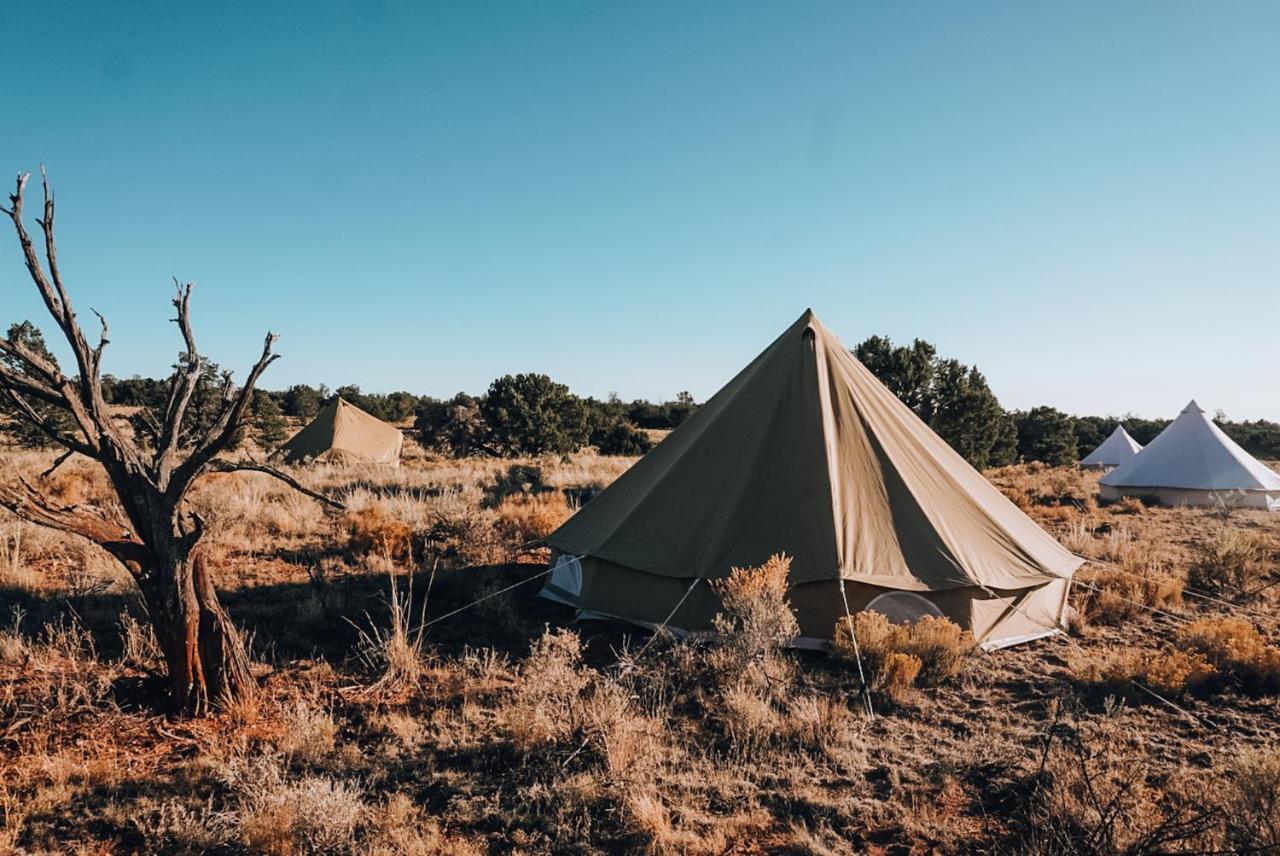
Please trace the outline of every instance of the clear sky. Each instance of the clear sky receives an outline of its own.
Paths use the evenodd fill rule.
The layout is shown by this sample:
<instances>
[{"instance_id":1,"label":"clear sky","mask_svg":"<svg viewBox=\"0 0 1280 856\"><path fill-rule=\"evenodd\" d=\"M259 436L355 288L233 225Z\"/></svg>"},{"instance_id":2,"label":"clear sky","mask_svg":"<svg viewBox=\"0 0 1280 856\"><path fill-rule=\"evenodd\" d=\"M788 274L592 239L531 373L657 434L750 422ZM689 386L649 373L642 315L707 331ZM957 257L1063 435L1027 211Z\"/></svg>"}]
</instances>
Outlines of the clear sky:
<instances>
[{"instance_id":1,"label":"clear sky","mask_svg":"<svg viewBox=\"0 0 1280 856\"><path fill-rule=\"evenodd\" d=\"M684 388L706 398L810 305L849 346L872 333L934 341L943 353L980 366L1007 408L1048 403L1072 412L1174 416L1190 397L1233 418L1280 417L1280 4L1272 2L1039 3L813 2L520 2L10 3L0 6L6 103L0 123L0 169L10 173L47 164L58 193L62 263L83 317L91 305L107 314L114 334L106 368L118 375L161 373L180 344L168 303L172 275L198 282L195 317L202 351L244 376L268 327L283 335L265 386L356 383L368 391L481 392L497 374L545 371L583 394L668 398ZM0 321L40 315L9 232L0 233Z\"/></svg>"}]
</instances>

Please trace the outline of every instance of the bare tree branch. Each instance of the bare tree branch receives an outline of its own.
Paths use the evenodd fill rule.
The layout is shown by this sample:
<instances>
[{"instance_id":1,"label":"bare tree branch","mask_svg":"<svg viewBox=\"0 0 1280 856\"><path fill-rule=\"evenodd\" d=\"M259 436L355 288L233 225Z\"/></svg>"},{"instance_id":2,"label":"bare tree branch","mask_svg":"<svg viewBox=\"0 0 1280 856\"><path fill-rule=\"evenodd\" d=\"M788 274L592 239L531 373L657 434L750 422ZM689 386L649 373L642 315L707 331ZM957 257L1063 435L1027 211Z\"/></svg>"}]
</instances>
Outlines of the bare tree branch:
<instances>
[{"instance_id":1,"label":"bare tree branch","mask_svg":"<svg viewBox=\"0 0 1280 856\"><path fill-rule=\"evenodd\" d=\"M213 472L226 473L242 471L263 473L281 481L298 492L338 510L346 510L346 504L327 495L309 488L303 485L287 473L263 463L247 460L234 462L222 460L215 460L206 467L205 472Z\"/></svg>"},{"instance_id":2,"label":"bare tree branch","mask_svg":"<svg viewBox=\"0 0 1280 856\"><path fill-rule=\"evenodd\" d=\"M52 465L40 474L41 479L47 478L51 475L76 453L74 449L68 449L59 455Z\"/></svg>"},{"instance_id":3,"label":"bare tree branch","mask_svg":"<svg viewBox=\"0 0 1280 856\"><path fill-rule=\"evenodd\" d=\"M268 332L260 357L251 370L245 383L234 395L229 406L224 408L213 424L185 461L174 472L170 484L166 490L166 498L172 503L177 504L191 483L217 455L228 447L243 423L247 406L252 397L256 383L268 366L279 357L271 352L278 337ZM231 394L232 390L229 379L226 394Z\"/></svg>"},{"instance_id":4,"label":"bare tree branch","mask_svg":"<svg viewBox=\"0 0 1280 856\"><path fill-rule=\"evenodd\" d=\"M99 343L93 350L93 370L95 379L100 378L100 367L102 354L106 346L110 342L109 333L109 325L104 315L91 307L91 310L99 320L101 327Z\"/></svg>"},{"instance_id":5,"label":"bare tree branch","mask_svg":"<svg viewBox=\"0 0 1280 856\"><path fill-rule=\"evenodd\" d=\"M0 385L0 392L14 404L18 412L18 416L43 433L57 444L91 458L96 458L98 453L96 449L68 435L60 429L52 419L42 415L21 395L19 390L5 385Z\"/></svg>"},{"instance_id":6,"label":"bare tree branch","mask_svg":"<svg viewBox=\"0 0 1280 856\"><path fill-rule=\"evenodd\" d=\"M193 480L208 470L249 470L271 475L304 494L339 509L343 503L305 487L287 474L251 460L234 463L216 461L242 428L258 379L276 357L271 350L276 337L269 334L244 386L238 390L226 374L217 415L181 464L177 464L185 440L183 427L206 364L198 352L190 319L191 285L178 284L174 306L186 349L175 369L162 424L146 406L135 421L140 431L156 437L156 455L144 459L132 434L118 426L104 400L100 361L111 334L105 317L94 310L102 326L96 347L90 348L76 317L59 267L55 237L55 200L42 168L44 262L22 218L27 174L19 174L9 208L0 210L12 220L28 272L49 313L73 351L79 372L68 378L55 362L19 342L0 340L0 397L12 402L18 418L33 425L67 450L46 471L47 476L78 451L101 464L128 524L98 509L59 506L45 499L23 478L16 484L0 484L0 506L31 522L88 538L110 552L130 570L148 607L165 659L176 709L191 714L204 713L212 699L248 699L256 689L242 640L221 606L200 540L206 529L198 514L183 506L183 499Z\"/></svg>"},{"instance_id":7,"label":"bare tree branch","mask_svg":"<svg viewBox=\"0 0 1280 856\"><path fill-rule=\"evenodd\" d=\"M45 403L61 407L69 412L71 411L61 391L46 383L27 374L19 372L0 363L0 384L3 388L12 389Z\"/></svg>"},{"instance_id":8,"label":"bare tree branch","mask_svg":"<svg viewBox=\"0 0 1280 856\"><path fill-rule=\"evenodd\" d=\"M32 350L20 341L6 338L0 338L0 352L5 354L18 363L25 372L38 376L41 380L54 387L60 385L62 378L61 371L55 363Z\"/></svg>"},{"instance_id":9,"label":"bare tree branch","mask_svg":"<svg viewBox=\"0 0 1280 856\"><path fill-rule=\"evenodd\" d=\"M180 369L175 371L163 421L163 431L158 434L154 466L158 483L162 489L166 487L174 465L174 459L181 441L182 427L189 404L199 382L203 367L203 360L199 354L190 320L190 298L195 283L181 284L175 277L176 295L172 302L177 312L177 317L172 320L179 326L185 344L185 372Z\"/></svg>"},{"instance_id":10,"label":"bare tree branch","mask_svg":"<svg viewBox=\"0 0 1280 856\"><path fill-rule=\"evenodd\" d=\"M136 576L142 573L153 558L137 534L97 509L84 506L58 506L48 501L24 478L20 476L18 485L0 485L0 505L19 517L32 523L83 537L97 544L111 554Z\"/></svg>"}]
</instances>

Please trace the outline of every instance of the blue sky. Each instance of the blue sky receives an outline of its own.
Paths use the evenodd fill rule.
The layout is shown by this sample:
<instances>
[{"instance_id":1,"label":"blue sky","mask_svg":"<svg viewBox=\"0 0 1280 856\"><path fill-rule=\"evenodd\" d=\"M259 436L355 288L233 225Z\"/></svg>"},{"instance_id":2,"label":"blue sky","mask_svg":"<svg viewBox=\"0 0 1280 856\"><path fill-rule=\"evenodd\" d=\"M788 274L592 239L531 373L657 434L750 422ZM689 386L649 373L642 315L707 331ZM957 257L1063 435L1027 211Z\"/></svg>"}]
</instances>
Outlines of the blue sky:
<instances>
[{"instance_id":1,"label":"blue sky","mask_svg":"<svg viewBox=\"0 0 1280 856\"><path fill-rule=\"evenodd\" d=\"M268 327L283 335L266 387L302 382L447 395L513 371L545 371L584 394L666 398L685 388L706 398L809 305L850 345L873 333L924 338L984 371L1006 407L1051 404L1072 412L1174 415L1190 397L1234 417L1280 417L1280 3L1085 3L415 2L172 4L128 0L118 3L5 3L0 18L10 36L0 62L9 95L0 128L0 167L10 173L47 164L58 193L62 263L84 317L91 305L107 313L114 334L106 365L114 374L159 373L179 347L170 318L171 275L197 281L196 320L202 351L243 375ZM40 313L10 234L0 235L0 321Z\"/></svg>"}]
</instances>

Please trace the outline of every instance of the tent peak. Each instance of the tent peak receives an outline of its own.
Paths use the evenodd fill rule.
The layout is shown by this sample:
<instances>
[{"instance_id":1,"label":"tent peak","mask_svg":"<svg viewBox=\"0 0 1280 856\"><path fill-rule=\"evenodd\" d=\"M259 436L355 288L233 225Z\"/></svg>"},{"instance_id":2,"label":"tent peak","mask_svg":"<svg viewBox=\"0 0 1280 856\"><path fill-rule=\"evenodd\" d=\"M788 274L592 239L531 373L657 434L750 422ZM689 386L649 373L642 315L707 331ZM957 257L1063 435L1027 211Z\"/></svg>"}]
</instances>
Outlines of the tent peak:
<instances>
[{"instance_id":1,"label":"tent peak","mask_svg":"<svg viewBox=\"0 0 1280 856\"><path fill-rule=\"evenodd\" d=\"M1186 407L1180 412L1184 413L1201 414L1205 412L1193 398Z\"/></svg>"}]
</instances>

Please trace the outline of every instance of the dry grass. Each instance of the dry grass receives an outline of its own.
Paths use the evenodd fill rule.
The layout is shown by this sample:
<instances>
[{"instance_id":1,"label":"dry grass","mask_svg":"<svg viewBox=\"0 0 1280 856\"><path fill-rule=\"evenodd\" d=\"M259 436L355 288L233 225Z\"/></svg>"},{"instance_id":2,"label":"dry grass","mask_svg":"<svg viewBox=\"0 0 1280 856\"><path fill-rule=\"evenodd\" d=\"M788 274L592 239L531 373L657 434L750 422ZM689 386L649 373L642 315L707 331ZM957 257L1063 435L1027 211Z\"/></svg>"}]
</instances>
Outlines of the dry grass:
<instances>
[{"instance_id":1,"label":"dry grass","mask_svg":"<svg viewBox=\"0 0 1280 856\"><path fill-rule=\"evenodd\" d=\"M376 694L397 694L412 690L421 679L424 669L423 653L425 641L425 601L415 618L412 577L408 576L406 586L402 589L393 567L388 563L387 611L389 618L387 626L380 626L366 614L367 628L358 628L356 658L370 671L379 675L369 690Z\"/></svg>"},{"instance_id":2,"label":"dry grass","mask_svg":"<svg viewBox=\"0 0 1280 856\"><path fill-rule=\"evenodd\" d=\"M563 493L556 491L537 495L519 494L505 497L497 507L498 525L512 543L522 547L546 538L570 516L571 512Z\"/></svg>"},{"instance_id":3,"label":"dry grass","mask_svg":"<svg viewBox=\"0 0 1280 856\"><path fill-rule=\"evenodd\" d=\"M1268 645L1255 626L1247 620L1238 618L1212 619L1206 618L1191 623L1178 631L1178 642L1201 655L1225 675L1230 675L1244 692L1259 694L1274 694L1280 691L1280 648Z\"/></svg>"},{"instance_id":4,"label":"dry grass","mask_svg":"<svg viewBox=\"0 0 1280 856\"><path fill-rule=\"evenodd\" d=\"M848 619L838 619L833 634L832 648L837 657L853 663L860 657L871 688L897 704L909 699L916 684L939 685L959 675L974 652L973 636L945 618L926 616L911 624L895 625L879 612L861 612L852 616L852 636Z\"/></svg>"},{"instance_id":5,"label":"dry grass","mask_svg":"<svg viewBox=\"0 0 1280 856\"><path fill-rule=\"evenodd\" d=\"M407 524L389 517L380 504L370 504L349 515L349 549L356 555L375 555L398 561L412 559L414 530Z\"/></svg>"},{"instance_id":6,"label":"dry grass","mask_svg":"<svg viewBox=\"0 0 1280 856\"><path fill-rule=\"evenodd\" d=\"M191 723L164 719L154 640L123 578L67 538L0 520L0 572L20 578L0 596L0 847L35 852L682 853L1079 852L1078 841L1094 841L1094 853L1143 852L1141 842L1187 825L1164 849L1229 851L1275 843L1278 725L1272 700L1280 591L1267 587L1280 535L1280 516L1236 509L1229 524L1255 541L1263 568L1246 627L1221 622L1230 608L1178 593L1194 560L1225 528L1219 517L1190 509L1094 507L1094 475L1027 467L994 474L1003 487L1080 554L1115 563L1084 575L1110 598L1088 610L1095 627L1075 644L1055 639L979 656L956 626L932 622L899 631L858 615L882 704L874 721L862 715L856 673L843 662L783 648L791 628L781 557L721 581L723 635L711 640L652 639L630 628L587 622L566 631L570 612L534 599L537 582L487 600L417 635L420 621L473 603L539 571L538 558L513 549L565 513L561 489L607 485L630 461L583 455L517 462L411 456L399 470L325 465L293 471L305 484L346 498L350 514L334 514L257 475L220 476L202 482L193 501L209 523L219 584L233 619L252 634L262 691L252 706ZM72 461L55 488L66 498L110 504L98 479ZM1134 678L1221 728L1204 730L1132 687ZM2 461L36 473L49 461L24 452ZM1157 617L1123 599L1178 612L1178 619ZM1076 605L1104 598L1076 586Z\"/></svg>"},{"instance_id":7,"label":"dry grass","mask_svg":"<svg viewBox=\"0 0 1280 856\"><path fill-rule=\"evenodd\" d=\"M1143 615L1150 609L1165 611L1177 611L1182 608L1185 583L1181 578L1167 571L1158 560L1143 561L1134 557L1126 557L1125 563L1117 567L1103 567L1084 571L1079 575L1077 585L1077 608L1085 623L1116 625Z\"/></svg>"}]
</instances>

